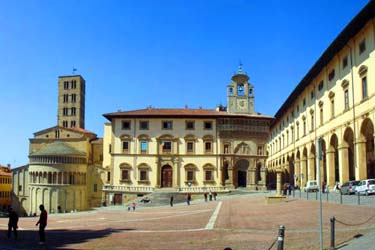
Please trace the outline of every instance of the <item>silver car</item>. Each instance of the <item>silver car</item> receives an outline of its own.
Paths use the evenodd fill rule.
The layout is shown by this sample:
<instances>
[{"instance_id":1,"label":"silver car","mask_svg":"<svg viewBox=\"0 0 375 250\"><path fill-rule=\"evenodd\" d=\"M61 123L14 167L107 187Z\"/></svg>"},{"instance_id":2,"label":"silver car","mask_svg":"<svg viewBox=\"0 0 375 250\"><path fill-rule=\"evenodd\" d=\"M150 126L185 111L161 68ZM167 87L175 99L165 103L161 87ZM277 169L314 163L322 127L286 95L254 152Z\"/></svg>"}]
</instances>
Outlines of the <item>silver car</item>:
<instances>
[{"instance_id":1,"label":"silver car","mask_svg":"<svg viewBox=\"0 0 375 250\"><path fill-rule=\"evenodd\" d=\"M357 186L359 185L360 181L347 181L349 182L345 182L341 187L341 191L340 189L341 194L355 194Z\"/></svg>"},{"instance_id":2,"label":"silver car","mask_svg":"<svg viewBox=\"0 0 375 250\"><path fill-rule=\"evenodd\" d=\"M369 195L367 194L375 193L375 179L368 179L360 181L359 185L357 186L356 191L357 193L362 194Z\"/></svg>"}]
</instances>

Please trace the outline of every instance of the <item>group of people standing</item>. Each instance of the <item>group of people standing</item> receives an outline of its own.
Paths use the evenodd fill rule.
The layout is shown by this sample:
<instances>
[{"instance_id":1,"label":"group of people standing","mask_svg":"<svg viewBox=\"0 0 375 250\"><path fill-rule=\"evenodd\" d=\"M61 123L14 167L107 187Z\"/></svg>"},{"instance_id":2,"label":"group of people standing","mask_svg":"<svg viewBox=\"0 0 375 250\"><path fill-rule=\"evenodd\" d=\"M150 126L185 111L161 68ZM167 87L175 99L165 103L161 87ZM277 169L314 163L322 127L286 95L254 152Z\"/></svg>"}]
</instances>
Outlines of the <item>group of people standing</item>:
<instances>
[{"instance_id":1,"label":"group of people standing","mask_svg":"<svg viewBox=\"0 0 375 250\"><path fill-rule=\"evenodd\" d=\"M15 210L11 207L9 207L8 211L9 215L8 228L8 233L7 235L9 240L11 237L11 233L13 230L14 237L17 241L18 237L18 225L19 217ZM39 244L45 244L45 229L47 225L47 216L48 218L47 212L44 207L44 205L40 205L39 208L41 212L40 215L38 222L37 220L36 226L40 225L39 226L39 237L40 239Z\"/></svg>"}]
</instances>

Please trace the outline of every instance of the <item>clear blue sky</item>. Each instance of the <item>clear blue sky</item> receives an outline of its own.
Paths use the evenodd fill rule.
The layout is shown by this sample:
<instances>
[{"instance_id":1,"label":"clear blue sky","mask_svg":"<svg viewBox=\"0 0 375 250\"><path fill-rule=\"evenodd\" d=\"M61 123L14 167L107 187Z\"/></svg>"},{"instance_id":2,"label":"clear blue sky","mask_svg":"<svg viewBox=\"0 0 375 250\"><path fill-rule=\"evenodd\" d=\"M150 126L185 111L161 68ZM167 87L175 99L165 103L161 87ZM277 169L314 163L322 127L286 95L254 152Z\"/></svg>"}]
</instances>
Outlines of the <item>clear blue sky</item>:
<instances>
[{"instance_id":1,"label":"clear blue sky","mask_svg":"<svg viewBox=\"0 0 375 250\"><path fill-rule=\"evenodd\" d=\"M86 80L86 128L102 136L105 119L102 114L119 110L142 109L149 105L159 108L182 108L186 105L192 108L215 108L217 104L226 104L226 86L241 61L255 88L255 108L257 112L273 116L295 87L337 35L366 4L369 0L321 0L307 1L219 0L203 1L199 0L101 1L61 1L0 1L0 150L0 165L9 163L14 167L26 164L28 159L29 138L33 138L33 133L57 125L57 76L71 74L74 66Z\"/></svg>"}]
</instances>

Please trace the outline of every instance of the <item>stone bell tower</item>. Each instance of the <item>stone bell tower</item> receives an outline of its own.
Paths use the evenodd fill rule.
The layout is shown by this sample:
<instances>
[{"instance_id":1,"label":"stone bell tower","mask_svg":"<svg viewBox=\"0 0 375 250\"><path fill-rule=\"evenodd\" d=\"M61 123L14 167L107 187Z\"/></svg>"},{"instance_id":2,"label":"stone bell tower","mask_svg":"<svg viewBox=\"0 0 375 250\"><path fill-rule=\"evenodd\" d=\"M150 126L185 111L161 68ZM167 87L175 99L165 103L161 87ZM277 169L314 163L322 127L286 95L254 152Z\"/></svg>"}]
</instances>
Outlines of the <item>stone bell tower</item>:
<instances>
[{"instance_id":1,"label":"stone bell tower","mask_svg":"<svg viewBox=\"0 0 375 250\"><path fill-rule=\"evenodd\" d=\"M242 71L242 64L240 64L237 73L234 74L231 79L232 81L227 87L227 109L229 113L233 113L254 114L254 90L253 86L249 82L249 76Z\"/></svg>"},{"instance_id":2,"label":"stone bell tower","mask_svg":"<svg viewBox=\"0 0 375 250\"><path fill-rule=\"evenodd\" d=\"M60 76L58 80L58 126L69 128L76 127L84 129L85 125L85 81L81 75L73 75L69 76Z\"/></svg>"}]
</instances>

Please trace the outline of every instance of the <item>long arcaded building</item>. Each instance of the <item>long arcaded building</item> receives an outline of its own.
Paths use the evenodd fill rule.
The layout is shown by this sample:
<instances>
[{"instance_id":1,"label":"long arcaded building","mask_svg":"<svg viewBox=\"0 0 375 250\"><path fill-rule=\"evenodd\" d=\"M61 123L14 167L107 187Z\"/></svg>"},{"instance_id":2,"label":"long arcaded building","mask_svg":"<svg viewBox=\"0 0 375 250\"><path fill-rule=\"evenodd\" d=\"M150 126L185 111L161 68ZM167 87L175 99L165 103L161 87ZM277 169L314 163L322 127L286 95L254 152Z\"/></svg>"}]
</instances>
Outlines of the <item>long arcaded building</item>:
<instances>
[{"instance_id":1,"label":"long arcaded building","mask_svg":"<svg viewBox=\"0 0 375 250\"><path fill-rule=\"evenodd\" d=\"M275 120L271 127L271 136L267 148L269 154L267 159L268 183L276 183L276 172L281 172L283 182L288 182L300 186L304 186L307 180L318 180L318 166L320 166L320 180L327 182L332 188L336 182L343 183L349 180L357 180L375 177L374 158L375 89L375 1L370 1L360 13L351 21L326 50L288 97L275 115Z\"/></svg>"}]
</instances>

